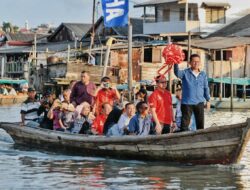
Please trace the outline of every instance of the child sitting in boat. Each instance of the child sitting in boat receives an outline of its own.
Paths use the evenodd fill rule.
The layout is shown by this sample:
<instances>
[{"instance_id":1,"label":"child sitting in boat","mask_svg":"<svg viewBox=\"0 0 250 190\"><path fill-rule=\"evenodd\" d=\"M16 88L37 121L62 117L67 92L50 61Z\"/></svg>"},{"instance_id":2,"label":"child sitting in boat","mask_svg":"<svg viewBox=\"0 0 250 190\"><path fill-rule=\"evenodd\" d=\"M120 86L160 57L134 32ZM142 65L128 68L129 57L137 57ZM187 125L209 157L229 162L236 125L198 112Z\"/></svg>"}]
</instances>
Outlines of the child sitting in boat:
<instances>
[{"instance_id":1,"label":"child sitting in boat","mask_svg":"<svg viewBox=\"0 0 250 190\"><path fill-rule=\"evenodd\" d=\"M56 99L53 104L48 113L48 118L52 120L53 120L53 130L60 131L65 131L65 128L62 128L60 124L59 123L59 115L61 111L62 104L60 100L58 99Z\"/></svg>"},{"instance_id":2,"label":"child sitting in boat","mask_svg":"<svg viewBox=\"0 0 250 190\"><path fill-rule=\"evenodd\" d=\"M77 110L75 113L75 117L74 126L72 130L71 131L72 133L81 134L92 134L91 130L91 126L95 117L92 113L91 111L91 107L89 103L85 102L84 102L78 106L81 107L80 115ZM75 109L79 109L78 107Z\"/></svg>"},{"instance_id":3,"label":"child sitting in boat","mask_svg":"<svg viewBox=\"0 0 250 190\"><path fill-rule=\"evenodd\" d=\"M104 103L102 106L102 110L101 114L97 116L93 122L92 127L92 133L96 135L103 135L103 131L105 122L109 114L112 110L112 106L108 103Z\"/></svg>"},{"instance_id":4,"label":"child sitting in boat","mask_svg":"<svg viewBox=\"0 0 250 190\"><path fill-rule=\"evenodd\" d=\"M137 112L135 116L132 117L129 123L128 130L129 130L129 134L131 135L146 136L152 133L153 129L153 126L152 117L149 113L149 107L147 103L145 102L139 102L136 106L136 108Z\"/></svg>"},{"instance_id":5,"label":"child sitting in boat","mask_svg":"<svg viewBox=\"0 0 250 190\"><path fill-rule=\"evenodd\" d=\"M73 129L74 119L74 113L75 109L73 105L72 104L68 104L64 102L62 104L61 112L60 110L59 117L59 121L60 127L66 130L71 131L72 127Z\"/></svg>"}]
</instances>

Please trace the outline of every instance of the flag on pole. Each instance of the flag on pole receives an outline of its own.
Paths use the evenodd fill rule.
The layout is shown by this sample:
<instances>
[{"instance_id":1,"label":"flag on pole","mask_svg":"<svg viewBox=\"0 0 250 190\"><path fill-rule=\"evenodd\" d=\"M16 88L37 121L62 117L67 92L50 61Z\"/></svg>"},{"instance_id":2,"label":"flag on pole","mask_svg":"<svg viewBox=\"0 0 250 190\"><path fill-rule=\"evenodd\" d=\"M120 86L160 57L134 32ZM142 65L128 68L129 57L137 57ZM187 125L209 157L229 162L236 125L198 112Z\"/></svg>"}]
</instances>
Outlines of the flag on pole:
<instances>
[{"instance_id":1,"label":"flag on pole","mask_svg":"<svg viewBox=\"0 0 250 190\"><path fill-rule=\"evenodd\" d=\"M129 3L129 0L102 0L102 4L104 19L104 23L105 27L118 27L127 26L128 24Z\"/></svg>"}]
</instances>

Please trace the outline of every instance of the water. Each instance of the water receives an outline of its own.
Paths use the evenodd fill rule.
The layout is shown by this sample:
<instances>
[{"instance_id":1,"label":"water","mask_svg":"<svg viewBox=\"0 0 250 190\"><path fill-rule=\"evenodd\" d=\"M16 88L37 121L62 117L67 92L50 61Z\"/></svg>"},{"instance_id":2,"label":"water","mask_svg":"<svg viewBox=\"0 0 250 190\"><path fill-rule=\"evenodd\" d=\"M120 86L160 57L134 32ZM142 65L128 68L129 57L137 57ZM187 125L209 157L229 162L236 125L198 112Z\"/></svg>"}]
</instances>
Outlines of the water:
<instances>
[{"instance_id":1,"label":"water","mask_svg":"<svg viewBox=\"0 0 250 190\"><path fill-rule=\"evenodd\" d=\"M216 190L225 189L229 190L234 189L250 189L250 143L244 154L240 164L227 166L219 165L200 166L184 165L176 165L159 162L128 161L103 158L67 156L45 152L41 152L15 147L9 143L0 142L0 189L73 189L110 189L115 190L120 189L124 190L129 189L145 189L154 190L165 189ZM232 113L226 112L212 112L206 114L206 126L237 123L243 121L250 116L250 112L236 112ZM20 120L19 116L20 108L16 107L2 107L0 110L0 121L9 121L16 122Z\"/></svg>"}]
</instances>

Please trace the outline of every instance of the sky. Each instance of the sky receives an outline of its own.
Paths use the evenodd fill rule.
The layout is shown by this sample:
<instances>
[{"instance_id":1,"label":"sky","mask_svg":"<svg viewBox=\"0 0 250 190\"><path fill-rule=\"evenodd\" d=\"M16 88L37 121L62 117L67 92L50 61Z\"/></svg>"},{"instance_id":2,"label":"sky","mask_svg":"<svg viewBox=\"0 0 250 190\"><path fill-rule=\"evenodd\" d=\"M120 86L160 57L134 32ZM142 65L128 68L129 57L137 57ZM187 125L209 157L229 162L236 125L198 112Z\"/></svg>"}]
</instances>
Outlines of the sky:
<instances>
[{"instance_id":1,"label":"sky","mask_svg":"<svg viewBox=\"0 0 250 190\"><path fill-rule=\"evenodd\" d=\"M63 22L86 23L91 23L92 13L92 6L93 0L0 0L0 5L1 9L0 14L0 25L4 21L9 22L20 27L24 27L26 19L28 22L30 27L35 27L43 23L51 24L56 27ZM227 0L232 6L228 14L234 14L237 12L241 12L245 9L250 8L250 0ZM133 6L136 3L141 3L147 0L130 0L130 15L133 17L140 17L142 14L142 8L138 8L134 9ZM95 16L101 16L101 6L100 4L98 14ZM209 1L216 2L215 0L202 0L205 1ZM98 2L102 0L96 0ZM220 1L222 0L217 0L217 2ZM199 2L200 0L196 0Z\"/></svg>"}]
</instances>

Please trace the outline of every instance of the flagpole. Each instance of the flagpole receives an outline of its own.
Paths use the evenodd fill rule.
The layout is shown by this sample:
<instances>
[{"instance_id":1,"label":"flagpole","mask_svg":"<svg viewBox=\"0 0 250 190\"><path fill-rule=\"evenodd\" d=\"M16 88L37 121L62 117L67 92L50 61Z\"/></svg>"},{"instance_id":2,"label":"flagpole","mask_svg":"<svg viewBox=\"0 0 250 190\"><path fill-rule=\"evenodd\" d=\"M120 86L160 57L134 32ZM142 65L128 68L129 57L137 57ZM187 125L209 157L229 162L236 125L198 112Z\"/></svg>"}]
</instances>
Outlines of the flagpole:
<instances>
[{"instance_id":1,"label":"flagpole","mask_svg":"<svg viewBox=\"0 0 250 190\"><path fill-rule=\"evenodd\" d=\"M133 77L132 70L132 42L133 44L132 39L132 34L133 36L132 31L133 27L131 23L130 16L128 19L128 87L129 97L129 101L132 101L132 93L133 89L132 84Z\"/></svg>"}]
</instances>

